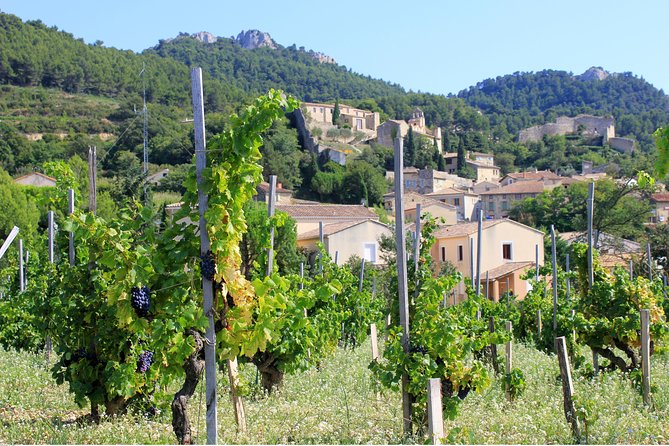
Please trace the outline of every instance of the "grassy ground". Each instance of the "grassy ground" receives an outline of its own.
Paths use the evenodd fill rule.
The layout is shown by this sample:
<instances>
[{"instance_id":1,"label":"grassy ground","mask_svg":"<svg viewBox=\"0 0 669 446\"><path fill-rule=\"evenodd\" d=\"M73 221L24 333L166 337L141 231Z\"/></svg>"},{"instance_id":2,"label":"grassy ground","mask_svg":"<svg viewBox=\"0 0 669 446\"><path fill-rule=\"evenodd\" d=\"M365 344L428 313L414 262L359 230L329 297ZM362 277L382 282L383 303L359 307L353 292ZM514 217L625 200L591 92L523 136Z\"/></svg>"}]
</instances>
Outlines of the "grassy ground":
<instances>
[{"instance_id":1,"label":"grassy ground","mask_svg":"<svg viewBox=\"0 0 669 446\"><path fill-rule=\"evenodd\" d=\"M251 389L251 395L244 400L249 430L244 434L236 433L225 381L222 374L219 389L219 443L379 443L424 442L423 438L402 439L400 394L388 391L378 399L370 385L370 376L367 367L370 349L369 342L354 352L340 350L322 366L321 371L311 370L288 378L282 390L266 398L254 392L255 370L251 367L242 367L243 374ZM174 443L169 413L162 413L152 421L135 414L104 421L99 425L77 422L87 411L78 408L64 386L55 386L45 369L44 358L30 354L0 351L0 443L122 443ZM445 423L450 442L486 444L526 444L571 443L572 438L563 414L561 390L556 358L521 345L514 345L514 365L525 371L527 391L514 403L506 402L498 380L481 394L470 394L463 403L458 417ZM665 356L653 358L651 381L654 387L654 409L644 409L640 396L623 377L613 374L592 380L574 373L575 391L580 400L590 405L589 443L669 443L669 362ZM204 407L199 391L192 401L192 414L199 443L205 443Z\"/></svg>"}]
</instances>

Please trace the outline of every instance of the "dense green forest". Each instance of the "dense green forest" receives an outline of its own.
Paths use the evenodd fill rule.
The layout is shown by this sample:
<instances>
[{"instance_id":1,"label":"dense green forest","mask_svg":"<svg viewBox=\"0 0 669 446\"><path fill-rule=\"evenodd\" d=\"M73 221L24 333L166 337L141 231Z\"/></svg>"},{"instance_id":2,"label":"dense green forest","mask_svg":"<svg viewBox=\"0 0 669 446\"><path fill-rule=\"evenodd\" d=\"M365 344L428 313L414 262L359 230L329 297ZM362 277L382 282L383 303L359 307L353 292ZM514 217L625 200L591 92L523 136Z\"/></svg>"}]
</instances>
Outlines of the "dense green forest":
<instances>
[{"instance_id":1,"label":"dense green forest","mask_svg":"<svg viewBox=\"0 0 669 446\"><path fill-rule=\"evenodd\" d=\"M39 169L47 161L84 158L89 145L97 145L104 177L125 180L112 182L120 188L114 196L129 199L138 180L142 146L142 95L146 91L151 170L169 166L174 177L162 187L162 192L180 193L184 168L174 167L191 161L192 150L189 67L200 66L204 69L207 130L216 134L226 128L228 116L269 88L281 88L303 101L338 101L380 113L382 119L408 119L416 106L423 110L429 127L442 127L444 151L470 150L495 152L497 164L506 172L533 167L554 169L566 174L578 171L584 159L600 164L614 163L612 170L629 174L640 168L649 169L654 158L653 130L669 123L669 101L664 93L632 73L612 74L602 80L584 80L567 72L547 70L536 73L521 73L485 80L454 96L407 92L401 86L359 74L343 66L319 62L296 46L247 50L228 38L220 38L214 43L204 43L186 34L164 40L139 54L107 47L100 41L90 45L70 34L36 21L23 21L14 15L0 14L0 167L12 174ZM377 202L383 188L381 178L385 169L392 168L392 153L380 146L367 146L343 168L319 163L301 148L295 131L287 118L267 132L264 149L266 175L276 173L285 185L299 191L299 196L337 202ZM635 138L639 149L630 157L577 137L547 137L538 142L519 144L516 137L521 128L552 121L558 116L582 113L615 116L617 135ZM431 146L424 147L425 156L417 156L413 164L439 166Z\"/></svg>"}]
</instances>

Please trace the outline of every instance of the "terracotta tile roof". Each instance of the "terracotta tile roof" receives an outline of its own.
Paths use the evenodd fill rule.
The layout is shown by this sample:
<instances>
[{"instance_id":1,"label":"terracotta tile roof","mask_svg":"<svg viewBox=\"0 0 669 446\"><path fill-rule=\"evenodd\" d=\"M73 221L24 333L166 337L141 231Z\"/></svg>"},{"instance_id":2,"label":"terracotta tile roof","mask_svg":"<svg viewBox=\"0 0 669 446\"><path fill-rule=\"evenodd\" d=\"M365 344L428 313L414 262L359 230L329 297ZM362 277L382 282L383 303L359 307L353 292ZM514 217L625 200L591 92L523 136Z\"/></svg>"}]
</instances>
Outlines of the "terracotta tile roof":
<instances>
[{"instance_id":1,"label":"terracotta tile roof","mask_svg":"<svg viewBox=\"0 0 669 446\"><path fill-rule=\"evenodd\" d=\"M18 182L21 180L26 179L32 176L37 176L49 181L56 183L58 181L54 178L46 175L39 172L32 172L21 176L14 179L14 182Z\"/></svg>"},{"instance_id":2,"label":"terracotta tile roof","mask_svg":"<svg viewBox=\"0 0 669 446\"><path fill-rule=\"evenodd\" d=\"M436 238L447 238L464 236L476 233L478 229L478 222L472 222L468 223L462 223L437 229L434 234ZM501 219L497 220L484 220L482 227L484 230L505 221Z\"/></svg>"},{"instance_id":3,"label":"terracotta tile roof","mask_svg":"<svg viewBox=\"0 0 669 446\"><path fill-rule=\"evenodd\" d=\"M430 197L434 196L449 195L463 195L461 194L470 195L477 195L477 194L463 190L453 188L449 187L450 188L446 188L440 189L426 195Z\"/></svg>"},{"instance_id":4,"label":"terracotta tile roof","mask_svg":"<svg viewBox=\"0 0 669 446\"><path fill-rule=\"evenodd\" d=\"M349 222L332 223L332 224L323 225L323 233L324 237L326 237L337 233L355 226L368 222L386 227L388 227L384 224L374 220L368 219L368 220ZM320 228L315 228L317 229L310 230L298 235L297 239L301 240L318 239L320 235Z\"/></svg>"},{"instance_id":5,"label":"terracotta tile roof","mask_svg":"<svg viewBox=\"0 0 669 446\"><path fill-rule=\"evenodd\" d=\"M491 269L487 271L489 280L495 280L503 277L507 275L520 269L531 267L534 268L535 263L532 261L524 261L522 262L510 262ZM485 273L481 275L481 280L484 281L486 277Z\"/></svg>"},{"instance_id":6,"label":"terracotta tile roof","mask_svg":"<svg viewBox=\"0 0 669 446\"><path fill-rule=\"evenodd\" d=\"M474 165L481 168L498 169L500 168L498 166L489 164L485 162L468 159L467 158L466 163L469 164Z\"/></svg>"},{"instance_id":7,"label":"terracotta tile roof","mask_svg":"<svg viewBox=\"0 0 669 446\"><path fill-rule=\"evenodd\" d=\"M353 205L327 204L319 203L317 204L277 204L276 209L284 212L294 218L317 219L338 219L342 220L347 218L360 220L369 219L377 220L378 216L370 209L362 205Z\"/></svg>"},{"instance_id":8,"label":"terracotta tile roof","mask_svg":"<svg viewBox=\"0 0 669 446\"><path fill-rule=\"evenodd\" d=\"M518 180L536 180L553 179L557 179L562 178L551 171L547 170L546 171L528 172L524 172L510 173L506 176Z\"/></svg>"},{"instance_id":9,"label":"terracotta tile roof","mask_svg":"<svg viewBox=\"0 0 669 446\"><path fill-rule=\"evenodd\" d=\"M653 201L660 202L669 202L669 193L656 193L651 195L651 197Z\"/></svg>"},{"instance_id":10,"label":"terracotta tile roof","mask_svg":"<svg viewBox=\"0 0 669 446\"><path fill-rule=\"evenodd\" d=\"M269 193L269 189L270 187L269 183L265 182L260 182L256 188L259 191L261 191L265 193ZM282 187L279 187L279 184L277 184L276 191L278 193L291 193L291 195L293 191Z\"/></svg>"},{"instance_id":11,"label":"terracotta tile roof","mask_svg":"<svg viewBox=\"0 0 669 446\"><path fill-rule=\"evenodd\" d=\"M542 193L546 188L545 183L538 181L519 181L497 189L481 192L480 195L491 195L514 194L519 194Z\"/></svg>"},{"instance_id":12,"label":"terracotta tile roof","mask_svg":"<svg viewBox=\"0 0 669 446\"><path fill-rule=\"evenodd\" d=\"M423 210L429 207L436 206L452 210L457 210L457 207L453 205L432 199L429 199L424 202L420 203L421 205L421 209ZM405 212L410 211L414 211L416 208L416 202L414 202L405 207Z\"/></svg>"},{"instance_id":13,"label":"terracotta tile roof","mask_svg":"<svg viewBox=\"0 0 669 446\"><path fill-rule=\"evenodd\" d=\"M621 254L625 253L629 254L634 253L642 253L642 245L634 241L622 238L608 233L600 232L599 235L597 248L600 252L600 254ZM583 243L587 243L587 232L563 232L558 235L569 244L576 242Z\"/></svg>"}]
</instances>

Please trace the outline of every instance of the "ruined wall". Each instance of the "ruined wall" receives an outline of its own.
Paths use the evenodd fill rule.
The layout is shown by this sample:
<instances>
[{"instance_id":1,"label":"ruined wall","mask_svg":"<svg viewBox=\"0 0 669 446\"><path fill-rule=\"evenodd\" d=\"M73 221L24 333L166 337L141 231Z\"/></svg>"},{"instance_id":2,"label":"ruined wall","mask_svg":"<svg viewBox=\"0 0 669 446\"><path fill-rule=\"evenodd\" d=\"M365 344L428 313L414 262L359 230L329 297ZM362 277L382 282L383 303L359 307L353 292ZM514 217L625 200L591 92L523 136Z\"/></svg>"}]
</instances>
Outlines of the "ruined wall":
<instances>
[{"instance_id":1,"label":"ruined wall","mask_svg":"<svg viewBox=\"0 0 669 446\"><path fill-rule=\"evenodd\" d=\"M548 123L540 126L536 126L521 130L519 134L519 142L540 141L546 135L564 135L578 132L579 126L583 126L583 134L593 136L598 135L603 137L604 143L615 136L615 128L613 118L590 116L592 115L579 115L573 118L562 116L557 118L555 123Z\"/></svg>"},{"instance_id":2,"label":"ruined wall","mask_svg":"<svg viewBox=\"0 0 669 446\"><path fill-rule=\"evenodd\" d=\"M608 143L610 147L621 152L629 154L633 152L635 143L633 139L627 138L617 137L613 137L608 139Z\"/></svg>"}]
</instances>

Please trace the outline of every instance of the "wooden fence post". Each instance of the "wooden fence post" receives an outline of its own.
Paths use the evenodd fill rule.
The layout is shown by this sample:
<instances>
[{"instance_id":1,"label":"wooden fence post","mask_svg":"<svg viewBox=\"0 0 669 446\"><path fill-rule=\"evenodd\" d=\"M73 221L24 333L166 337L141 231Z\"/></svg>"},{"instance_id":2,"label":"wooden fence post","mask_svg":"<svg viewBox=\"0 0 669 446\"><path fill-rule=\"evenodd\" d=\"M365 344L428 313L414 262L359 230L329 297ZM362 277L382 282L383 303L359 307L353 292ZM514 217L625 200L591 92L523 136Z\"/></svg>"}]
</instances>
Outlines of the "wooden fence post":
<instances>
[{"instance_id":1,"label":"wooden fence post","mask_svg":"<svg viewBox=\"0 0 669 446\"><path fill-rule=\"evenodd\" d=\"M0 259L3 258L6 252L11 244L15 239L19 232L19 228L15 226L14 226L0 248ZM9 280L9 276L7 279Z\"/></svg>"},{"instance_id":2,"label":"wooden fence post","mask_svg":"<svg viewBox=\"0 0 669 446\"><path fill-rule=\"evenodd\" d=\"M506 329L510 335L510 339L506 344L505 367L505 371L508 376L511 372L512 368L512 338L513 340L512 322L507 320L506 325ZM507 400L511 401L512 398L507 385L506 394Z\"/></svg>"},{"instance_id":3,"label":"wooden fence post","mask_svg":"<svg viewBox=\"0 0 669 446\"><path fill-rule=\"evenodd\" d=\"M562 383L564 404L564 411L567 422L570 423L573 436L577 441L581 438L579 423L575 410L573 399L574 391L570 369L569 359L564 336L555 338L556 348L560 370L560 374Z\"/></svg>"},{"instance_id":4,"label":"wooden fence post","mask_svg":"<svg viewBox=\"0 0 669 446\"><path fill-rule=\"evenodd\" d=\"M74 235L74 233L70 231L69 236L69 261L70 265L74 265L75 261ZM68 215L73 215L74 211L75 204L74 191L73 189L68 189Z\"/></svg>"},{"instance_id":5,"label":"wooden fence post","mask_svg":"<svg viewBox=\"0 0 669 446\"><path fill-rule=\"evenodd\" d=\"M18 243L19 257L19 278L20 292L24 292L26 287L25 286L24 262L24 250L23 239L19 239Z\"/></svg>"},{"instance_id":6,"label":"wooden fence post","mask_svg":"<svg viewBox=\"0 0 669 446\"><path fill-rule=\"evenodd\" d=\"M570 257L568 253L565 256L566 266L565 264L566 280L566 300L569 301L570 297L570 289L571 291L569 274L570 272Z\"/></svg>"},{"instance_id":7,"label":"wooden fence post","mask_svg":"<svg viewBox=\"0 0 669 446\"><path fill-rule=\"evenodd\" d=\"M551 240L552 244L551 248L552 256L552 268L553 278L552 282L553 294L553 329L554 333L557 333L557 315L558 293L558 279L557 268L556 251L555 232L554 227L555 226L551 225Z\"/></svg>"},{"instance_id":8,"label":"wooden fence post","mask_svg":"<svg viewBox=\"0 0 669 446\"><path fill-rule=\"evenodd\" d=\"M403 179L403 139L398 136L394 142L394 165L395 207L397 267L399 305L399 317L403 332L402 343L405 354L409 352L410 338L410 327L407 282L407 260L405 234L403 192L404 188ZM412 398L408 391L409 378L404 372L402 379L403 423L403 430L405 435L412 435Z\"/></svg>"},{"instance_id":9,"label":"wooden fence post","mask_svg":"<svg viewBox=\"0 0 669 446\"><path fill-rule=\"evenodd\" d=\"M416 203L415 216L415 225L414 248L414 268L417 273L419 266L420 249L421 233L421 207L420 203ZM418 286L415 287L418 288Z\"/></svg>"},{"instance_id":10,"label":"wooden fence post","mask_svg":"<svg viewBox=\"0 0 669 446\"><path fill-rule=\"evenodd\" d=\"M491 359L492 364L494 372L497 376L499 373L499 365L497 360L498 356L497 349L497 345L493 343L489 346ZM489 333L495 333L495 321L493 316L489 316Z\"/></svg>"},{"instance_id":11,"label":"wooden fence post","mask_svg":"<svg viewBox=\"0 0 669 446\"><path fill-rule=\"evenodd\" d=\"M55 217L54 211L48 211L48 260L51 264L55 263L54 249L55 227L54 221ZM47 331L45 342L45 355L47 366L50 364L50 358L52 350L52 341L50 336Z\"/></svg>"},{"instance_id":12,"label":"wooden fence post","mask_svg":"<svg viewBox=\"0 0 669 446\"><path fill-rule=\"evenodd\" d=\"M477 249L476 272L476 297L480 296L481 269L482 231L482 219L483 213L482 209L478 209L478 217L477 240ZM477 319L480 319L480 309L477 313Z\"/></svg>"},{"instance_id":13,"label":"wooden fence post","mask_svg":"<svg viewBox=\"0 0 669 446\"><path fill-rule=\"evenodd\" d=\"M541 311L539 308L537 311L537 316L538 334L539 338L541 337L542 333L542 318Z\"/></svg>"},{"instance_id":14,"label":"wooden fence post","mask_svg":"<svg viewBox=\"0 0 669 446\"><path fill-rule=\"evenodd\" d=\"M634 260L630 260L629 263L629 268L630 280L633 280L634 278L633 261Z\"/></svg>"},{"instance_id":15,"label":"wooden fence post","mask_svg":"<svg viewBox=\"0 0 669 446\"><path fill-rule=\"evenodd\" d=\"M96 214L97 208L97 161L96 146L89 146L88 157L88 167L89 189L89 212Z\"/></svg>"},{"instance_id":16,"label":"wooden fence post","mask_svg":"<svg viewBox=\"0 0 669 446\"><path fill-rule=\"evenodd\" d=\"M275 214L276 185L277 179L277 175L269 175L269 186L268 209L268 217L270 221ZM274 262L274 239L275 233L274 226L273 223L270 227L270 245L267 252L268 256L266 268L266 276L270 276L273 270Z\"/></svg>"},{"instance_id":17,"label":"wooden fence post","mask_svg":"<svg viewBox=\"0 0 669 446\"><path fill-rule=\"evenodd\" d=\"M594 199L595 185L593 181L589 185L589 192L587 204L587 220L588 254L588 276L589 292L591 292L594 282L593 249L593 225L594 203ZM598 354L592 349L593 363L593 368L596 376L599 372L599 367Z\"/></svg>"},{"instance_id":18,"label":"wooden fence post","mask_svg":"<svg viewBox=\"0 0 669 446\"><path fill-rule=\"evenodd\" d=\"M300 278L299 289L302 290L304 286L303 282L304 278L304 262L300 262Z\"/></svg>"},{"instance_id":19,"label":"wooden fence post","mask_svg":"<svg viewBox=\"0 0 669 446\"><path fill-rule=\"evenodd\" d=\"M371 323L370 326L371 347L372 353L372 359L373 361L377 361L379 357L378 343L378 339L377 328L375 323Z\"/></svg>"},{"instance_id":20,"label":"wooden fence post","mask_svg":"<svg viewBox=\"0 0 669 446\"><path fill-rule=\"evenodd\" d=\"M363 286L365 267L365 261L364 257L361 261L361 265L359 279L359 292L362 292L363 290Z\"/></svg>"},{"instance_id":21,"label":"wooden fence post","mask_svg":"<svg viewBox=\"0 0 669 446\"><path fill-rule=\"evenodd\" d=\"M210 250L210 242L207 229L205 216L208 206L208 196L202 188L202 174L206 166L206 147L204 113L202 77L201 67L191 69L193 111L194 115L195 149L196 153L196 173L198 188L198 197L200 244L200 254L204 257ZM217 444L217 412L216 379L216 355L215 348L216 340L213 309L213 282L203 275L202 280L204 304L204 313L208 320L205 336L206 340L204 348L205 355L206 407L206 418L207 444ZM231 386L235 383L231 382Z\"/></svg>"},{"instance_id":22,"label":"wooden fence post","mask_svg":"<svg viewBox=\"0 0 669 446\"><path fill-rule=\"evenodd\" d=\"M644 405L649 406L651 405L650 391L650 330L649 332L650 324L650 313L648 309L640 309L641 331L641 341L642 363L642 381L643 399Z\"/></svg>"},{"instance_id":23,"label":"wooden fence post","mask_svg":"<svg viewBox=\"0 0 669 446\"><path fill-rule=\"evenodd\" d=\"M428 421L428 427L430 438L430 443L436 445L441 444L441 441L444 436L443 414L442 409L441 380L440 378L430 378L428 381L428 399L427 403Z\"/></svg>"},{"instance_id":24,"label":"wooden fence post","mask_svg":"<svg viewBox=\"0 0 669 446\"><path fill-rule=\"evenodd\" d=\"M647 247L646 251L647 257L648 277L648 279L652 281L653 277L652 272L652 259L651 254L650 243L647 243Z\"/></svg>"}]
</instances>

